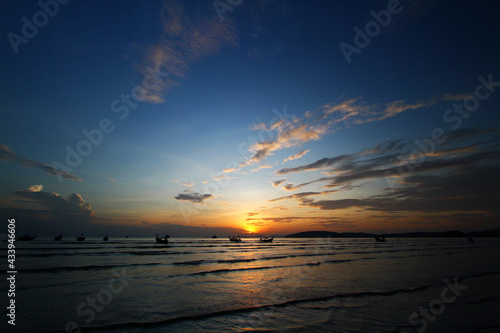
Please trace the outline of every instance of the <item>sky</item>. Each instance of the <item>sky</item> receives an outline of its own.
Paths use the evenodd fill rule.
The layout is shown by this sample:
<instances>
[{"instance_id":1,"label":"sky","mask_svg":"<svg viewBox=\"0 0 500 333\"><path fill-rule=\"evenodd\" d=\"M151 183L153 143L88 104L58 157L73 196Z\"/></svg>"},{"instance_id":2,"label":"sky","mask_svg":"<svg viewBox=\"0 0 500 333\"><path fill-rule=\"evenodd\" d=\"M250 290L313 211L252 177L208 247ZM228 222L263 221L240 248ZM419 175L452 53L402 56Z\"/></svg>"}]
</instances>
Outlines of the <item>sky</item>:
<instances>
[{"instance_id":1,"label":"sky","mask_svg":"<svg viewBox=\"0 0 500 333\"><path fill-rule=\"evenodd\" d=\"M3 220L16 218L16 232L41 235L142 236L167 233L174 237L281 235L310 230L373 233L451 230L473 231L499 228L500 104L500 5L495 1L267 1L263 0L169 1L113 1L43 0L39 2L8 1L2 4L1 80L0 101L0 214Z\"/></svg>"}]
</instances>

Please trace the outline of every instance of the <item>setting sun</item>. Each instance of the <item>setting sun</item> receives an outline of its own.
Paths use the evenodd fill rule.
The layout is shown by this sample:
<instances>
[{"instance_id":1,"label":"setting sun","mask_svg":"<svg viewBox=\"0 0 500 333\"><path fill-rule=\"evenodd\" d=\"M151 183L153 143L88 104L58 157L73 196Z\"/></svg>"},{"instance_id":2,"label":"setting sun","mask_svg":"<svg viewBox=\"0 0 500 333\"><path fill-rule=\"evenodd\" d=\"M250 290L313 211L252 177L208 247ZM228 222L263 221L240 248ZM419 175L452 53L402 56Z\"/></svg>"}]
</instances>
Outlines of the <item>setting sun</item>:
<instances>
[{"instance_id":1,"label":"setting sun","mask_svg":"<svg viewBox=\"0 0 500 333\"><path fill-rule=\"evenodd\" d=\"M245 229L248 233L253 234L251 233L256 233L257 231L255 227L251 226L250 227L246 227Z\"/></svg>"}]
</instances>

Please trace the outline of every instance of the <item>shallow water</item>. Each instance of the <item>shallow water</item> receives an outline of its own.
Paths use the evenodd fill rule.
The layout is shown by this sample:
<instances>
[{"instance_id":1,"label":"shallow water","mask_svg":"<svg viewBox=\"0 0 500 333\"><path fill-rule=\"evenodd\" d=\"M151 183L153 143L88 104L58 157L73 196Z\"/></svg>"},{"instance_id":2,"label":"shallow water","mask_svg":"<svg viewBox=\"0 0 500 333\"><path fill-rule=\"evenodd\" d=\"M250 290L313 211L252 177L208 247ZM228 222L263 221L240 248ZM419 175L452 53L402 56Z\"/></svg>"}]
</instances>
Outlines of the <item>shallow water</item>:
<instances>
[{"instance_id":1,"label":"shallow water","mask_svg":"<svg viewBox=\"0 0 500 333\"><path fill-rule=\"evenodd\" d=\"M464 239L450 238L390 239L385 243L378 243L371 239L275 239L273 243L261 243L256 239L246 239L241 243L231 243L226 239L180 239L170 239L169 246L157 245L152 239L90 240L83 242L40 240L16 243L17 255L16 330L26 332L62 332L77 327L87 331L122 332L231 332L251 331L366 332L416 332L425 328L425 332L486 332L500 330L500 321L495 311L500 304L500 239L478 238L474 244L468 244ZM428 318L415 316L412 326L409 317L421 307L426 308L434 300L439 300L446 285L445 279L466 286L455 299L430 313Z\"/></svg>"}]
</instances>

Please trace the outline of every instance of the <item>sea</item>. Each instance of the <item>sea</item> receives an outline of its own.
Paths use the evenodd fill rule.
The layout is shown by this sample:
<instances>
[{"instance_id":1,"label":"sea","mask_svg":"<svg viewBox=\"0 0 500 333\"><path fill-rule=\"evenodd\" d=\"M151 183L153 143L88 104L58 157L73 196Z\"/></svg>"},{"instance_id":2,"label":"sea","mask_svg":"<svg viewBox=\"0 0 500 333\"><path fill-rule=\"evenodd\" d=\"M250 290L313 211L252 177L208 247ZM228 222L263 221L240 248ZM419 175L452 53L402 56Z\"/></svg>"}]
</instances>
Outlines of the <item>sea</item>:
<instances>
[{"instance_id":1,"label":"sea","mask_svg":"<svg viewBox=\"0 0 500 333\"><path fill-rule=\"evenodd\" d=\"M241 243L230 242L228 238L170 238L168 245L156 244L153 238L112 238L106 242L99 238L87 238L83 243L66 237L61 241L39 238L33 241L16 241L15 326L9 324L5 309L0 332L237 332L500 332L500 238L476 238L472 245L462 238L388 238L386 242L378 242L370 238L275 238L272 243L263 243L253 238L243 238ZM8 305L7 296L9 287L4 277L1 286L3 310ZM7 263L6 246L2 241L2 260Z\"/></svg>"}]
</instances>

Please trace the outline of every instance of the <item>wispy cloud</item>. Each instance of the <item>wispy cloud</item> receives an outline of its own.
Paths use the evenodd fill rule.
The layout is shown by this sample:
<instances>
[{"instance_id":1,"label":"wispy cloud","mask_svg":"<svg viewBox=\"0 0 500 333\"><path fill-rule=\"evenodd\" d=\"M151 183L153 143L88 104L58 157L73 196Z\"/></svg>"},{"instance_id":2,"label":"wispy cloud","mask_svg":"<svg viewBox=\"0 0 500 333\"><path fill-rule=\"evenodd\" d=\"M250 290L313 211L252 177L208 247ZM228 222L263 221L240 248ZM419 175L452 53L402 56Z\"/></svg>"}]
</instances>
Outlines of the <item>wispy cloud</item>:
<instances>
[{"instance_id":1,"label":"wispy cloud","mask_svg":"<svg viewBox=\"0 0 500 333\"><path fill-rule=\"evenodd\" d=\"M194 182L181 182L177 180L174 180L175 183L177 183L182 186L187 187L192 187L194 186Z\"/></svg>"},{"instance_id":2,"label":"wispy cloud","mask_svg":"<svg viewBox=\"0 0 500 333\"><path fill-rule=\"evenodd\" d=\"M29 168L37 169L55 176L60 176L66 179L75 181L80 182L84 180L68 172L61 171L49 165L28 159L18 155L12 152L8 146L0 144L0 160L13 163Z\"/></svg>"},{"instance_id":3,"label":"wispy cloud","mask_svg":"<svg viewBox=\"0 0 500 333\"><path fill-rule=\"evenodd\" d=\"M277 171L276 172L277 175L283 175L293 173L323 169L331 166L337 164L348 162L353 159L353 155L340 155L335 157L329 158L323 158L312 163L305 165L292 168L284 168Z\"/></svg>"},{"instance_id":4,"label":"wispy cloud","mask_svg":"<svg viewBox=\"0 0 500 333\"><path fill-rule=\"evenodd\" d=\"M272 181L269 182L271 183L273 187L277 187L281 185L283 183L287 181L287 180L285 177L284 179L280 179Z\"/></svg>"},{"instance_id":5,"label":"wispy cloud","mask_svg":"<svg viewBox=\"0 0 500 333\"><path fill-rule=\"evenodd\" d=\"M318 120L329 119L331 125L342 123L346 125L367 123L384 120L398 115L404 112L426 108L436 105L438 103L448 101L457 101L462 100L469 95L465 94L453 94L447 93L442 95L425 100L416 101L400 100L393 101L382 104L369 104L360 97L345 99L339 102L327 103L319 108L319 113Z\"/></svg>"},{"instance_id":6,"label":"wispy cloud","mask_svg":"<svg viewBox=\"0 0 500 333\"><path fill-rule=\"evenodd\" d=\"M295 117L289 121L283 118L269 126L263 123L252 126L252 129L273 132L272 139L256 142L249 147L252 156L247 163L252 164L261 162L276 151L300 146L308 142L320 140L325 135L334 132L335 128L384 120L410 110L416 110L430 107L440 102L458 100L464 96L463 94L457 95L445 94L427 100L412 102L401 100L392 101L384 104L368 104L361 98L349 98L336 102L328 103L320 107L314 112L306 112L303 118ZM309 150L302 151L285 159L282 163L303 157Z\"/></svg>"},{"instance_id":7,"label":"wispy cloud","mask_svg":"<svg viewBox=\"0 0 500 333\"><path fill-rule=\"evenodd\" d=\"M299 205L317 208L324 210L342 210L350 208L356 208L388 213L398 212L441 213L451 215L461 211L473 212L489 219L500 214L500 210L494 202L500 193L500 189L495 184L500 182L499 173L495 172L500 166L500 128L491 129L465 129L446 133L447 140L430 151L419 151L415 145L400 139L390 140L356 153L321 159L307 165L279 170L277 174L285 174L324 169L333 176L319 178L297 185L289 184L285 185L285 190L295 190L306 185L322 182L328 182L323 187L332 190L303 192L270 200L271 202L289 199L298 201ZM359 187L359 181L374 181L382 179L386 181L393 180L398 186L386 188L384 193L367 197L357 197L350 198L345 195L340 199L325 199L324 195Z\"/></svg>"},{"instance_id":8,"label":"wispy cloud","mask_svg":"<svg viewBox=\"0 0 500 333\"><path fill-rule=\"evenodd\" d=\"M301 158L311 150L302 150L296 154L292 155L287 158L286 157L282 163L284 163L288 161L299 159Z\"/></svg>"},{"instance_id":9,"label":"wispy cloud","mask_svg":"<svg viewBox=\"0 0 500 333\"><path fill-rule=\"evenodd\" d=\"M292 194L293 195L284 196L268 200L270 202L274 202L282 200L291 199L295 199L301 202L302 203L310 202L314 201L308 197L312 196L316 196L325 195L325 194L335 192L333 191L311 191L307 192L304 192Z\"/></svg>"},{"instance_id":10,"label":"wispy cloud","mask_svg":"<svg viewBox=\"0 0 500 333\"><path fill-rule=\"evenodd\" d=\"M220 175L218 176L214 176L213 179L216 180L224 180L233 179L236 177L232 177L225 175Z\"/></svg>"},{"instance_id":11,"label":"wispy cloud","mask_svg":"<svg viewBox=\"0 0 500 333\"><path fill-rule=\"evenodd\" d=\"M159 85L156 89L147 91L146 101L152 103L160 103L164 101L163 97L170 88L180 85L183 79L187 77L191 66L205 57L218 51L225 45L236 45L237 34L231 23L231 20L226 20L223 25L216 16L207 14L203 16L199 13L193 14L183 2L175 1L164 1L160 16L163 32L156 44L152 45L147 49L144 63L141 68L151 67L155 72L167 72L171 75ZM142 74L147 74L147 69L141 69Z\"/></svg>"},{"instance_id":12,"label":"wispy cloud","mask_svg":"<svg viewBox=\"0 0 500 333\"><path fill-rule=\"evenodd\" d=\"M300 119L297 118L290 122L282 119L272 125L268 130L276 132L275 138L270 140L263 141L252 144L249 149L253 154L249 162L252 163L257 163L262 161L267 157L273 154L273 152L281 149L295 147L299 146L307 142L319 140L328 130L328 126L321 124L311 124L305 123Z\"/></svg>"},{"instance_id":13,"label":"wispy cloud","mask_svg":"<svg viewBox=\"0 0 500 333\"><path fill-rule=\"evenodd\" d=\"M227 168L223 169L223 172L226 173L231 173L236 171L240 169L238 168Z\"/></svg>"}]
</instances>

